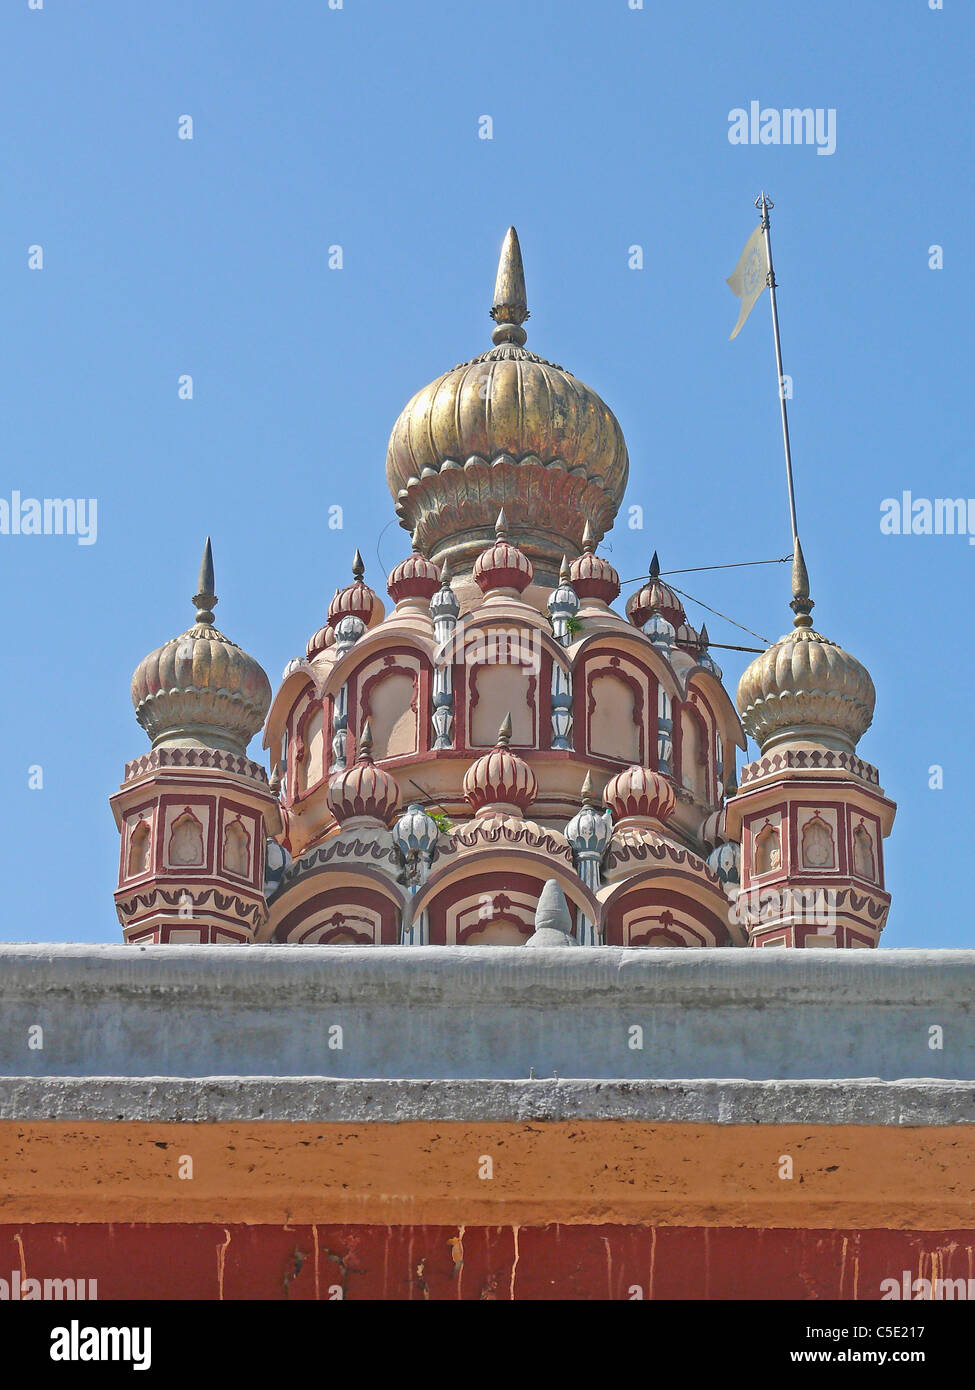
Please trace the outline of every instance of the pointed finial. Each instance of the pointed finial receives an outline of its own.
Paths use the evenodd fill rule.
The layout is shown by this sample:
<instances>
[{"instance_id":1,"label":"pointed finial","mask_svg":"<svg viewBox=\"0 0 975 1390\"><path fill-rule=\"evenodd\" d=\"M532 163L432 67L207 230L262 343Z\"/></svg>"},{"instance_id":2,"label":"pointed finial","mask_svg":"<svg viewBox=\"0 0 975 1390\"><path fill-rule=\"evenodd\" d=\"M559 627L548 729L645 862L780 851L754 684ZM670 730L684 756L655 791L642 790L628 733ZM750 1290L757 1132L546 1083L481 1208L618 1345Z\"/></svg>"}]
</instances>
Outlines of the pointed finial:
<instances>
[{"instance_id":1,"label":"pointed finial","mask_svg":"<svg viewBox=\"0 0 975 1390\"><path fill-rule=\"evenodd\" d=\"M811 610L815 606L809 595L809 583L808 574L800 542L797 535L794 544L794 552L792 574L792 590L793 596L790 606L795 614L794 623L795 628L808 628L812 627Z\"/></svg>"},{"instance_id":2,"label":"pointed finial","mask_svg":"<svg viewBox=\"0 0 975 1390\"><path fill-rule=\"evenodd\" d=\"M587 518L585 525L582 538L582 544L583 552L589 554L594 553L596 541L591 523Z\"/></svg>"},{"instance_id":3,"label":"pointed finial","mask_svg":"<svg viewBox=\"0 0 975 1390\"><path fill-rule=\"evenodd\" d=\"M490 313L497 326L492 332L492 339L495 344L510 343L520 346L525 342L527 335L521 325L530 316L527 306L523 262L516 230L512 225L507 231L501 250L494 294L494 303Z\"/></svg>"},{"instance_id":4,"label":"pointed finial","mask_svg":"<svg viewBox=\"0 0 975 1390\"><path fill-rule=\"evenodd\" d=\"M449 589L451 585L452 575L449 564L449 560L445 559L441 568L440 584L442 589Z\"/></svg>"},{"instance_id":5,"label":"pointed finial","mask_svg":"<svg viewBox=\"0 0 975 1390\"><path fill-rule=\"evenodd\" d=\"M502 507L498 514L495 525L495 533L497 541L502 541L507 538L508 524L504 508Z\"/></svg>"},{"instance_id":6,"label":"pointed finial","mask_svg":"<svg viewBox=\"0 0 975 1390\"><path fill-rule=\"evenodd\" d=\"M512 724L510 712L505 715L498 732L497 747L506 747L509 745L512 733Z\"/></svg>"},{"instance_id":7,"label":"pointed finial","mask_svg":"<svg viewBox=\"0 0 975 1390\"><path fill-rule=\"evenodd\" d=\"M202 556L198 580L198 591L191 600L197 607L196 620L197 624L210 625L214 622L213 608L218 601L214 591L214 575L211 542L209 535L206 540Z\"/></svg>"},{"instance_id":8,"label":"pointed finial","mask_svg":"<svg viewBox=\"0 0 975 1390\"><path fill-rule=\"evenodd\" d=\"M702 649L707 649L709 646L709 637L706 625L707 624L703 622L699 634L699 641Z\"/></svg>"},{"instance_id":9,"label":"pointed finial","mask_svg":"<svg viewBox=\"0 0 975 1390\"><path fill-rule=\"evenodd\" d=\"M364 564L360 552L357 547L354 554L352 569L353 579L356 581L362 581L364 574Z\"/></svg>"},{"instance_id":10,"label":"pointed finial","mask_svg":"<svg viewBox=\"0 0 975 1390\"><path fill-rule=\"evenodd\" d=\"M583 806L591 806L596 804L597 800L595 793L591 770L587 770L581 789L581 797Z\"/></svg>"},{"instance_id":11,"label":"pointed finial","mask_svg":"<svg viewBox=\"0 0 975 1390\"><path fill-rule=\"evenodd\" d=\"M358 762L372 762L372 757L373 739L370 720L367 718L364 723L361 730L358 742Z\"/></svg>"},{"instance_id":12,"label":"pointed finial","mask_svg":"<svg viewBox=\"0 0 975 1390\"><path fill-rule=\"evenodd\" d=\"M660 564L657 552L654 551L650 562L649 573L650 580L655 580L659 578L660 572Z\"/></svg>"},{"instance_id":13,"label":"pointed finial","mask_svg":"<svg viewBox=\"0 0 975 1390\"><path fill-rule=\"evenodd\" d=\"M414 528L411 537L411 544L413 553L420 555L424 554L421 544L419 525Z\"/></svg>"},{"instance_id":14,"label":"pointed finial","mask_svg":"<svg viewBox=\"0 0 975 1390\"><path fill-rule=\"evenodd\" d=\"M570 584L571 580L571 569L568 561L567 556L563 555L559 573L559 580L562 585Z\"/></svg>"}]
</instances>

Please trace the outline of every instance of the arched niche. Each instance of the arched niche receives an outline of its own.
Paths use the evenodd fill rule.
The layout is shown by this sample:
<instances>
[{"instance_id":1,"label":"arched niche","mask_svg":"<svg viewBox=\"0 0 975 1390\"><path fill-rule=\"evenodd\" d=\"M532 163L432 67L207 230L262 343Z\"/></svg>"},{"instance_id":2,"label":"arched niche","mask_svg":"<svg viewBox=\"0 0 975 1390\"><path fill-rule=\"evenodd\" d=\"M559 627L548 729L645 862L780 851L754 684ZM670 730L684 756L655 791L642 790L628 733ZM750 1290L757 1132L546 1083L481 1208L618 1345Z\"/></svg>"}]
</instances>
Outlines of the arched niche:
<instances>
[{"instance_id":1,"label":"arched niche","mask_svg":"<svg viewBox=\"0 0 975 1390\"><path fill-rule=\"evenodd\" d=\"M172 823L168 849L168 864L173 867L202 867L205 862L202 824L187 807Z\"/></svg>"},{"instance_id":2,"label":"arched niche","mask_svg":"<svg viewBox=\"0 0 975 1390\"><path fill-rule=\"evenodd\" d=\"M512 726L511 745L533 748L536 744L535 698L538 680L529 667L520 665L473 665L468 668L469 716L469 746L473 748L488 748L496 745L499 728L505 716L510 713Z\"/></svg>"},{"instance_id":3,"label":"arched niche","mask_svg":"<svg viewBox=\"0 0 975 1390\"><path fill-rule=\"evenodd\" d=\"M250 837L239 817L231 821L225 828L222 850L222 862L224 870L241 878L249 878L251 874Z\"/></svg>"},{"instance_id":4,"label":"arched niche","mask_svg":"<svg viewBox=\"0 0 975 1390\"><path fill-rule=\"evenodd\" d=\"M417 748L416 678L414 673L398 668L392 668L373 677L366 694L367 707L362 712L369 718L373 737L373 757L379 759L416 752Z\"/></svg>"},{"instance_id":5,"label":"arched niche","mask_svg":"<svg viewBox=\"0 0 975 1390\"><path fill-rule=\"evenodd\" d=\"M126 876L133 877L146 873L150 867L151 832L149 824L145 819L140 819L130 834Z\"/></svg>"}]
</instances>

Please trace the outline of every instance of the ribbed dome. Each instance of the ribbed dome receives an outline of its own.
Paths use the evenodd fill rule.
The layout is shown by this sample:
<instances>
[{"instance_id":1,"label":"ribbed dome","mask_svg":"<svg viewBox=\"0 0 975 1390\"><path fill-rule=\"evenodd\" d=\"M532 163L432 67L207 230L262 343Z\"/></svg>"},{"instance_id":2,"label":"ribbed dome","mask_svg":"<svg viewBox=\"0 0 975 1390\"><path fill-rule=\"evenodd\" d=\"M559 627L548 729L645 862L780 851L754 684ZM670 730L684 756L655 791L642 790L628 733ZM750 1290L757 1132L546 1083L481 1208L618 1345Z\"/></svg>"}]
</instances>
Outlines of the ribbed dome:
<instances>
[{"instance_id":1,"label":"ribbed dome","mask_svg":"<svg viewBox=\"0 0 975 1390\"><path fill-rule=\"evenodd\" d=\"M384 615L384 607L378 596L364 581L364 564L357 548L353 560L353 582L338 591L330 602L327 614L327 626L335 626L343 617L352 616L360 618L367 628L375 626L381 621Z\"/></svg>"},{"instance_id":2,"label":"ribbed dome","mask_svg":"<svg viewBox=\"0 0 975 1390\"><path fill-rule=\"evenodd\" d=\"M366 719L358 742L357 761L353 766L335 774L329 783L327 794L328 805L336 819L342 823L354 817L364 816L387 823L400 800L399 788L394 778L372 762L372 739L370 722Z\"/></svg>"},{"instance_id":3,"label":"ribbed dome","mask_svg":"<svg viewBox=\"0 0 975 1390\"><path fill-rule=\"evenodd\" d=\"M533 576L533 567L522 551L508 541L508 524L503 508L495 521L495 543L484 550L478 557L473 568L473 578L485 594L497 589L513 589L520 593L531 583Z\"/></svg>"},{"instance_id":4,"label":"ribbed dome","mask_svg":"<svg viewBox=\"0 0 975 1390\"><path fill-rule=\"evenodd\" d=\"M619 575L609 561L595 554L595 542L590 525L587 520L583 535L583 553L572 562L568 573L572 587L579 598L595 598L610 604L620 593Z\"/></svg>"},{"instance_id":5,"label":"ribbed dome","mask_svg":"<svg viewBox=\"0 0 975 1390\"><path fill-rule=\"evenodd\" d=\"M565 548L581 549L583 524L588 515L599 537L611 526L627 484L628 456L620 425L600 397L571 373L525 349L523 323L528 317L518 236L511 227L504 241L495 292L493 349L450 370L415 394L395 422L388 445L386 476L402 525L418 529L423 551L439 561L448 556L453 570L469 570L479 550L490 540L490 529L500 506L506 507L514 541L542 574L554 578Z\"/></svg>"},{"instance_id":6,"label":"ribbed dome","mask_svg":"<svg viewBox=\"0 0 975 1390\"><path fill-rule=\"evenodd\" d=\"M387 589L396 604L407 598L421 598L429 600L440 589L441 570L418 549L418 542L414 539L414 548L412 554L395 566L388 578Z\"/></svg>"},{"instance_id":7,"label":"ribbed dome","mask_svg":"<svg viewBox=\"0 0 975 1390\"><path fill-rule=\"evenodd\" d=\"M650 565L648 582L627 600L625 609L628 620L635 626L642 628L654 612L658 612L677 630L684 624L686 615L681 600L674 590L659 578L660 568L657 553L654 552Z\"/></svg>"},{"instance_id":8,"label":"ribbed dome","mask_svg":"<svg viewBox=\"0 0 975 1390\"><path fill-rule=\"evenodd\" d=\"M635 764L613 777L604 788L603 800L612 813L616 822L628 817L650 818L665 821L673 812L677 803L673 787L664 777L650 769Z\"/></svg>"},{"instance_id":9,"label":"ribbed dome","mask_svg":"<svg viewBox=\"0 0 975 1390\"><path fill-rule=\"evenodd\" d=\"M486 806L498 804L515 806L523 811L534 802L537 792L537 783L534 773L526 762L508 749L511 733L511 722L509 714L502 723L495 748L475 761L466 772L463 785L466 798L476 812Z\"/></svg>"},{"instance_id":10,"label":"ribbed dome","mask_svg":"<svg viewBox=\"0 0 975 1390\"><path fill-rule=\"evenodd\" d=\"M206 539L197 593L192 600L198 607L196 624L149 654L138 664L131 681L131 698L138 721L150 737L154 747L174 745L220 748L243 754L251 738L261 728L272 698L268 677L258 662L214 627L212 607L216 605L210 539Z\"/></svg>"},{"instance_id":11,"label":"ribbed dome","mask_svg":"<svg viewBox=\"0 0 975 1390\"><path fill-rule=\"evenodd\" d=\"M749 665L738 684L737 703L745 730L755 739L763 752L787 741L810 741L851 753L872 721L876 691L867 669L851 654L811 628L808 578L801 549L796 539L793 569L793 609L796 613L795 627Z\"/></svg>"}]
</instances>

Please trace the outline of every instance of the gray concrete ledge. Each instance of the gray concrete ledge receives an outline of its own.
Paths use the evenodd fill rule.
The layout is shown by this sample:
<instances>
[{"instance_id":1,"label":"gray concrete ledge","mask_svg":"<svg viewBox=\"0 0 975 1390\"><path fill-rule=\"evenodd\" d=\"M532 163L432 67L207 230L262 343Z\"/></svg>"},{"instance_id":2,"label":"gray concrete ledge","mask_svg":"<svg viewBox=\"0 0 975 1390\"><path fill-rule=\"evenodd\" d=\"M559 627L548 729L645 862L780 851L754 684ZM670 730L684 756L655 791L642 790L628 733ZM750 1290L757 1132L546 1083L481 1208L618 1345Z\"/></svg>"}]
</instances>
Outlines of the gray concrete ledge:
<instances>
[{"instance_id":1,"label":"gray concrete ledge","mask_svg":"<svg viewBox=\"0 0 975 1390\"><path fill-rule=\"evenodd\" d=\"M320 1077L270 1077L144 1078L97 1077L91 1078L0 1078L0 1121L202 1122L505 1122L607 1120L661 1123L941 1126L975 1123L975 1084L931 1079L889 1082L874 1080L759 1082L740 1080L597 1082L580 1079L427 1081L342 1080Z\"/></svg>"},{"instance_id":2,"label":"gray concrete ledge","mask_svg":"<svg viewBox=\"0 0 975 1390\"><path fill-rule=\"evenodd\" d=\"M1 945L0 950L0 1076L254 1076L412 1079L525 1078L530 1073L612 1080L920 1078L975 1079L975 951L688 950L467 948L151 947L78 945ZM44 1048L28 1047L29 1032L40 1024Z\"/></svg>"}]
</instances>

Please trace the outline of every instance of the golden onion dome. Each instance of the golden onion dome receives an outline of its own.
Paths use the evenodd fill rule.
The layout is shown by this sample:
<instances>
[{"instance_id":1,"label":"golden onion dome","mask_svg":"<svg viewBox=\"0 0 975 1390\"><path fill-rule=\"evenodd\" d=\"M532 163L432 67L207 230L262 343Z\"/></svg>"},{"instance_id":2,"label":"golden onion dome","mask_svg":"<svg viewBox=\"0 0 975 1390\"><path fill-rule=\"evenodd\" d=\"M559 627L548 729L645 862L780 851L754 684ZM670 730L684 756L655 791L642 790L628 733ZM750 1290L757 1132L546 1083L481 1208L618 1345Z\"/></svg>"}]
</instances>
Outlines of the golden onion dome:
<instances>
[{"instance_id":1,"label":"golden onion dome","mask_svg":"<svg viewBox=\"0 0 975 1390\"><path fill-rule=\"evenodd\" d=\"M737 706L744 727L764 753L786 742L809 741L851 753L872 721L876 691L868 671L856 658L812 628L808 578L799 539L795 541L793 567L793 593L794 629L749 664L738 683Z\"/></svg>"},{"instance_id":2,"label":"golden onion dome","mask_svg":"<svg viewBox=\"0 0 975 1390\"><path fill-rule=\"evenodd\" d=\"M395 422L388 445L386 476L403 527L417 531L423 552L439 563L448 558L453 571L468 571L490 538L495 515L503 505L509 518L513 543L527 554L541 578L555 580L564 551L581 551L584 521L589 517L598 539L612 526L628 477L628 455L621 429L611 410L594 391L564 369L525 349L524 321L528 318L522 259L516 231L511 227L502 247L492 312L494 348L451 369L414 395Z\"/></svg>"},{"instance_id":3,"label":"golden onion dome","mask_svg":"<svg viewBox=\"0 0 975 1390\"><path fill-rule=\"evenodd\" d=\"M211 545L207 537L194 602L198 609L194 626L146 656L138 665L131 680L131 696L137 720L150 737L154 748L173 745L218 748L244 754L251 738L261 727L270 704L271 690L268 677L258 662L215 628L213 609L216 603Z\"/></svg>"}]
</instances>

